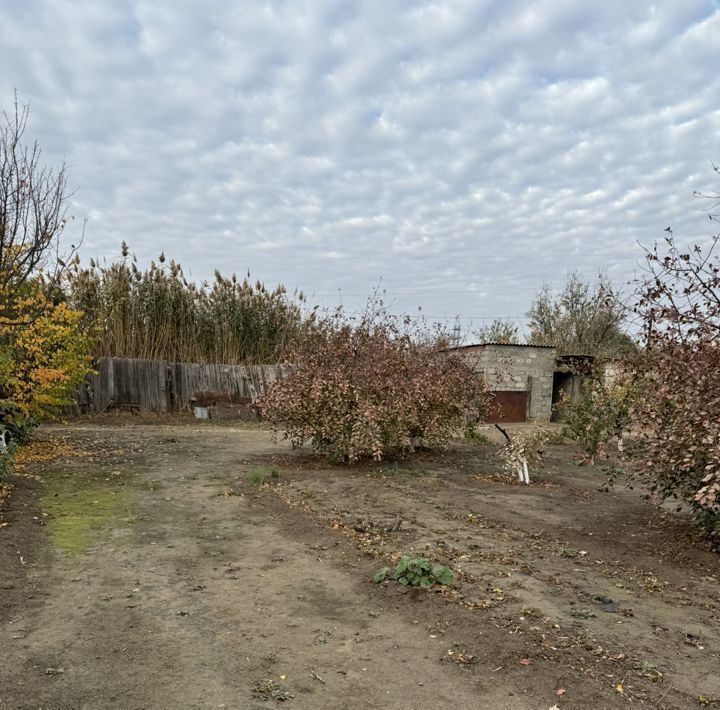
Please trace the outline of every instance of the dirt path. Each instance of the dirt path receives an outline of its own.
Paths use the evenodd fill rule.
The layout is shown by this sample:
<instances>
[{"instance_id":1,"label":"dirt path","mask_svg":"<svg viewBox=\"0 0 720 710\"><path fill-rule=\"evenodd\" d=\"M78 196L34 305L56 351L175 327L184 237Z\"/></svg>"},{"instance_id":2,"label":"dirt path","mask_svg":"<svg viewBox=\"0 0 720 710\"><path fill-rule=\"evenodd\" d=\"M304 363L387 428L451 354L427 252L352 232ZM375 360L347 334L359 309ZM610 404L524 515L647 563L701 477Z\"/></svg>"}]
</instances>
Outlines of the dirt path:
<instances>
[{"instance_id":1,"label":"dirt path","mask_svg":"<svg viewBox=\"0 0 720 710\"><path fill-rule=\"evenodd\" d=\"M242 494L242 483L256 459L275 452L265 431L170 426L108 427L79 426L44 430L41 434L68 448L62 460L27 467L24 474L41 479L19 478L2 514L0 533L0 710L266 708L290 694L289 707L318 709L367 708L548 708L553 703L533 699L532 684L505 679L492 682L492 663L480 676L441 660L449 641L408 610L408 601L384 594L367 582L367 572L375 563L356 559L336 541L319 537L314 544L299 527L297 536L283 512Z\"/></svg>"},{"instance_id":2,"label":"dirt path","mask_svg":"<svg viewBox=\"0 0 720 710\"><path fill-rule=\"evenodd\" d=\"M588 708L642 707L670 709L720 706L720 559L686 520L667 510L659 510L644 501L640 492L618 485L611 492L602 492L603 474L595 468L578 466L571 446L554 446L546 453L547 471L535 476L533 486L522 486L502 475L493 446L457 443L444 455L419 454L402 463L346 470L333 469L306 455L270 456L266 460L282 470L281 482L263 490L278 511L295 511L295 520L317 520L316 536L330 528L376 560L394 560L402 553L418 554L451 566L457 577L443 610L430 608L425 597L423 616L445 626L447 637L475 659L470 672L487 685L505 683L526 689L533 707ZM399 515L405 522L400 533L385 533L382 526ZM391 583L384 592L395 595L398 585Z\"/></svg>"}]
</instances>

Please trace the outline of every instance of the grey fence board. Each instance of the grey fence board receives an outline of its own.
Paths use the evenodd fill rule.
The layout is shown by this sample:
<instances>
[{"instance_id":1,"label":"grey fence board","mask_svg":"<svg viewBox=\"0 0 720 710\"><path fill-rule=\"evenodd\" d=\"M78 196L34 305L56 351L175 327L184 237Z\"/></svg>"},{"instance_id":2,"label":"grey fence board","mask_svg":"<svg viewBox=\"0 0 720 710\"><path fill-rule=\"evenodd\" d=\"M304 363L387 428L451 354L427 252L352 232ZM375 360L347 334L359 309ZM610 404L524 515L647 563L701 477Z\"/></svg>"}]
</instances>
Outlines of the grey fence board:
<instances>
[{"instance_id":1,"label":"grey fence board","mask_svg":"<svg viewBox=\"0 0 720 710\"><path fill-rule=\"evenodd\" d=\"M131 409L143 412L178 412L190 407L198 393L211 393L253 402L264 390L267 384L281 377L282 367L277 365L252 366L186 363L168 363L164 361L120 358L100 358L95 366L95 372L89 375L76 393L75 406L71 408L71 413L95 414L114 409Z\"/></svg>"}]
</instances>

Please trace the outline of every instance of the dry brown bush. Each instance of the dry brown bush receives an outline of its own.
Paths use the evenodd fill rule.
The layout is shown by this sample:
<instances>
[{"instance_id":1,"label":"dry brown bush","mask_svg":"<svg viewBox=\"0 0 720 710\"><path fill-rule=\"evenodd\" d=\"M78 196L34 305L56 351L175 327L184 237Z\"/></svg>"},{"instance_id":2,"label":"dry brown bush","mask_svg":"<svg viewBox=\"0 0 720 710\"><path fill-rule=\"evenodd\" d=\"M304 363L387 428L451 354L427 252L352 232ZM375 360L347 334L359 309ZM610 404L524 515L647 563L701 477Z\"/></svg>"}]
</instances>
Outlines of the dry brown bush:
<instances>
[{"instance_id":1,"label":"dry brown bush","mask_svg":"<svg viewBox=\"0 0 720 710\"><path fill-rule=\"evenodd\" d=\"M352 462L369 457L379 460L390 454L409 451L418 446L443 448L454 433L481 419L486 407L486 389L482 378L459 355L447 350L447 339L411 327L410 320L392 318L381 307L371 307L354 323L340 313L318 321L317 326L298 344L288 376L270 387L260 403L262 413L295 447L308 443L334 461Z\"/></svg>"}]
</instances>

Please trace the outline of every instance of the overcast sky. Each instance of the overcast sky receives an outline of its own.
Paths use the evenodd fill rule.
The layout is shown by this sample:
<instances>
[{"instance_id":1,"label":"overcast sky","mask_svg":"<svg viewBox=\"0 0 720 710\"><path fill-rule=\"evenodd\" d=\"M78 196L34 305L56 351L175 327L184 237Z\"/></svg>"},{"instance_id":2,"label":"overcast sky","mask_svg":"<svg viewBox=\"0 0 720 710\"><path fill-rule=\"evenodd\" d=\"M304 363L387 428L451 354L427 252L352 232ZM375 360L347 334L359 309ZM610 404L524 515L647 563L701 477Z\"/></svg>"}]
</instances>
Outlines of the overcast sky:
<instances>
[{"instance_id":1,"label":"overcast sky","mask_svg":"<svg viewBox=\"0 0 720 710\"><path fill-rule=\"evenodd\" d=\"M464 327L497 316L522 316L539 285L560 286L571 268L590 276L602 268L618 286L631 277L641 252L636 242L653 243L670 224L683 241L709 236L713 229L693 191L720 187L711 162L720 162L720 13L718 0L590 1L571 0L402 2L167 0L0 0L0 106L10 108L14 88L32 107L29 134L38 139L49 161L66 159L75 193L71 210L78 222L88 217L83 257L114 257L125 239L143 263L164 250L197 279L209 278L216 268L304 289L315 303L356 307L379 282L397 311L422 310L429 318L462 318Z\"/></svg>"}]
</instances>

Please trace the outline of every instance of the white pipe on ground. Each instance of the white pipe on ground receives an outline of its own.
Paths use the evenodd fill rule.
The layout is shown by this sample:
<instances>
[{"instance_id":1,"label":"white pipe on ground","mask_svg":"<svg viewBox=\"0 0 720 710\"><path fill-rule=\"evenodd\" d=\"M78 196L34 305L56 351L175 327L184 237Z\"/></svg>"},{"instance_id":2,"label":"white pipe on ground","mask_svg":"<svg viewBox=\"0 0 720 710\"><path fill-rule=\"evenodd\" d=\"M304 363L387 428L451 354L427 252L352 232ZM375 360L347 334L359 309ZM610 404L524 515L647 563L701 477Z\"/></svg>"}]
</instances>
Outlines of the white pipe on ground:
<instances>
[{"instance_id":1,"label":"white pipe on ground","mask_svg":"<svg viewBox=\"0 0 720 710\"><path fill-rule=\"evenodd\" d=\"M529 475L527 460L526 458L523 458L523 478L521 479L524 483L529 485L530 482Z\"/></svg>"}]
</instances>

